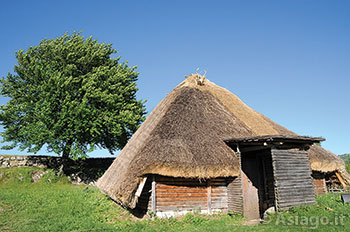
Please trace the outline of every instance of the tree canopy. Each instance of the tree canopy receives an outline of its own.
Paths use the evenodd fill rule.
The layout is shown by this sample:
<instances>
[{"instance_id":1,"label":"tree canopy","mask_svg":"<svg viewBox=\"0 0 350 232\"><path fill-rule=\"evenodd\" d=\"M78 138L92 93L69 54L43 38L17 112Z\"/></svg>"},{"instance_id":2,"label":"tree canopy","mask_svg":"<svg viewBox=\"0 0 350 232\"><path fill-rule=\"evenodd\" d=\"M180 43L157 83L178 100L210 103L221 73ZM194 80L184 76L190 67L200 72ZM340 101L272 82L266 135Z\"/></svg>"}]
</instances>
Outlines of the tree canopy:
<instances>
[{"instance_id":1,"label":"tree canopy","mask_svg":"<svg viewBox=\"0 0 350 232\"><path fill-rule=\"evenodd\" d=\"M48 151L60 154L64 157L84 157L88 152L98 148L108 149L110 153L122 148L144 119L145 111L144 101L136 100L136 94L137 90L136 83L139 73L135 71L136 67L128 67L127 62L121 62L119 57L114 59L112 55L118 52L112 48L112 44L99 43L91 37L86 39L79 33L74 32L72 35L66 34L55 39L42 40L38 46L33 46L25 50L16 51L17 64L14 68L15 74L9 73L6 78L1 77L0 94L11 99L0 108L0 121L5 130L1 134L4 142L10 142L2 149L11 149L15 147L35 153L45 145Z\"/></svg>"}]
</instances>

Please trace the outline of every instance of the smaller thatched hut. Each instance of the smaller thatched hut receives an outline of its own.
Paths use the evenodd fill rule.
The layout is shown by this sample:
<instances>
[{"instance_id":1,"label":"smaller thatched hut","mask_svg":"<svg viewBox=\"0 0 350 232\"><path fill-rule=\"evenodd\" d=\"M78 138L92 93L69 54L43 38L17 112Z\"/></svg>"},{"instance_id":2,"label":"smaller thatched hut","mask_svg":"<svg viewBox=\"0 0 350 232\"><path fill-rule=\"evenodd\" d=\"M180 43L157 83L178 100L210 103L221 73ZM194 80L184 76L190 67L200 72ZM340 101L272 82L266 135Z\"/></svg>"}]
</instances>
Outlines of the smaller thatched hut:
<instances>
[{"instance_id":1,"label":"smaller thatched hut","mask_svg":"<svg viewBox=\"0 0 350 232\"><path fill-rule=\"evenodd\" d=\"M298 136L248 107L233 94L198 75L191 75L166 96L150 114L97 184L100 189L116 201L132 209L155 212L159 216L171 216L195 210L208 213L219 211L230 211L241 212L249 218L259 217L268 208L284 209L295 205L315 203L315 188L325 188L327 173L337 173L345 184L350 182L343 163L333 154L313 144L323 139Z\"/></svg>"}]
</instances>

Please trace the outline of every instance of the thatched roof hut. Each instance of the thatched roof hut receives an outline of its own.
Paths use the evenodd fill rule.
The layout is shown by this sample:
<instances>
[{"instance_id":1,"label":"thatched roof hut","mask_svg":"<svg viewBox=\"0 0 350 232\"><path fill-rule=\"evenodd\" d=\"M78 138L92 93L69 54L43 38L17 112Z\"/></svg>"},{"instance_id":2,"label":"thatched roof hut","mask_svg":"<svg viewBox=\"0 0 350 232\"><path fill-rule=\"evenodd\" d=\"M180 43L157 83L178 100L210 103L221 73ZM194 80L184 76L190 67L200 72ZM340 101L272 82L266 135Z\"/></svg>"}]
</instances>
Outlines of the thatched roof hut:
<instances>
[{"instance_id":1,"label":"thatched roof hut","mask_svg":"<svg viewBox=\"0 0 350 232\"><path fill-rule=\"evenodd\" d=\"M240 161L233 150L224 142L223 138L234 137L242 137L266 135L297 135L262 115L246 105L236 96L227 90L205 79L203 83L198 83L199 74L190 76L173 90L157 105L121 152L107 171L98 181L97 186L105 193L118 202L131 208L135 208L139 196L136 192L144 177L151 174L156 175L186 178L194 178L205 179L223 177L234 177L240 174ZM335 155L314 144L309 151L312 170L322 172L332 172L338 170L343 176L345 180L350 180L345 171L343 162Z\"/></svg>"}]
</instances>

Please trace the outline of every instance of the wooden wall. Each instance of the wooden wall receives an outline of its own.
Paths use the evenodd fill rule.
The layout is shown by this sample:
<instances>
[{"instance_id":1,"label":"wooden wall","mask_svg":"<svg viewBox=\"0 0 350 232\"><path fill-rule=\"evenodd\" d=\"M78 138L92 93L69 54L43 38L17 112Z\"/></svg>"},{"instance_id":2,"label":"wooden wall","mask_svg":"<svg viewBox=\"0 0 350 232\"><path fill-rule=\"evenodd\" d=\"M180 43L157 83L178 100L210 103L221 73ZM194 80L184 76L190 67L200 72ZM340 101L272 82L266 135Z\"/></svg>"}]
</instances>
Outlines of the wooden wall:
<instances>
[{"instance_id":1,"label":"wooden wall","mask_svg":"<svg viewBox=\"0 0 350 232\"><path fill-rule=\"evenodd\" d=\"M218 178L207 180L203 180L187 178L178 178L162 176L154 176L155 186L155 210L157 214L163 212L174 212L191 211L196 210L209 213L219 211L224 212L228 211L228 192L227 185L233 180L228 178ZM152 186L153 176L149 176L147 180L141 195L139 198L137 206L139 209L152 210Z\"/></svg>"},{"instance_id":2,"label":"wooden wall","mask_svg":"<svg viewBox=\"0 0 350 232\"><path fill-rule=\"evenodd\" d=\"M315 204L315 194L313 182L311 175L311 170L309 158L307 151L283 150L271 149L273 165L275 180L275 187L276 205L279 210L288 208L293 206L305 204Z\"/></svg>"},{"instance_id":3,"label":"wooden wall","mask_svg":"<svg viewBox=\"0 0 350 232\"><path fill-rule=\"evenodd\" d=\"M231 211L238 213L243 213L243 201L242 184L241 175L237 176L239 177L236 177L230 181L227 187L228 197L228 210Z\"/></svg>"},{"instance_id":4,"label":"wooden wall","mask_svg":"<svg viewBox=\"0 0 350 232\"><path fill-rule=\"evenodd\" d=\"M227 212L228 210L228 191L227 186L230 181L229 179L225 178L215 178L208 181L209 190L211 193L210 199L211 209L213 212L218 211L223 212Z\"/></svg>"},{"instance_id":5,"label":"wooden wall","mask_svg":"<svg viewBox=\"0 0 350 232\"><path fill-rule=\"evenodd\" d=\"M173 211L198 210L206 210L208 205L207 194L208 196L207 184L206 180L201 182L197 179L176 178L161 176L156 176L155 180L156 182L156 212Z\"/></svg>"},{"instance_id":6,"label":"wooden wall","mask_svg":"<svg viewBox=\"0 0 350 232\"><path fill-rule=\"evenodd\" d=\"M325 174L320 172L313 171L312 173L313 181L315 189L315 192L317 196L319 195L326 194L327 192L325 177Z\"/></svg>"}]
</instances>

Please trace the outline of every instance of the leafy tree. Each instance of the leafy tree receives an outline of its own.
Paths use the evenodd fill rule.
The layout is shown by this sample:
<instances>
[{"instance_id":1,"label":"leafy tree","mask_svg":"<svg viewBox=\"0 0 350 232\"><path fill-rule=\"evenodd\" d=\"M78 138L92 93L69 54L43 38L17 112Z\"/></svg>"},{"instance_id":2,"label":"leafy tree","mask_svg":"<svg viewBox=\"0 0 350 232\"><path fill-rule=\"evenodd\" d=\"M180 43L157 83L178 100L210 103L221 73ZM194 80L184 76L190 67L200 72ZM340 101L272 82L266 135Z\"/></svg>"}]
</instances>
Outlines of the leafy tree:
<instances>
[{"instance_id":1,"label":"leafy tree","mask_svg":"<svg viewBox=\"0 0 350 232\"><path fill-rule=\"evenodd\" d=\"M55 39L41 41L39 45L31 47L26 51L20 50L15 53L18 63L14 68L15 74L9 73L6 78L2 77L0 91L3 96L11 98L6 105L2 105L0 109L0 121L4 127L4 132L1 133L4 142L11 142L2 149L11 149L15 147L36 153L46 144L48 152L54 152L65 157L85 157L87 153L97 148L107 148L111 154L118 149L122 148L144 119L145 111L144 101L136 100L136 83L139 73L135 72L135 67L128 67L127 63L120 62L120 58L114 58L110 56L118 52L109 44L99 43L91 37L86 39L79 33L75 32L71 35L66 34Z\"/></svg>"}]
</instances>

